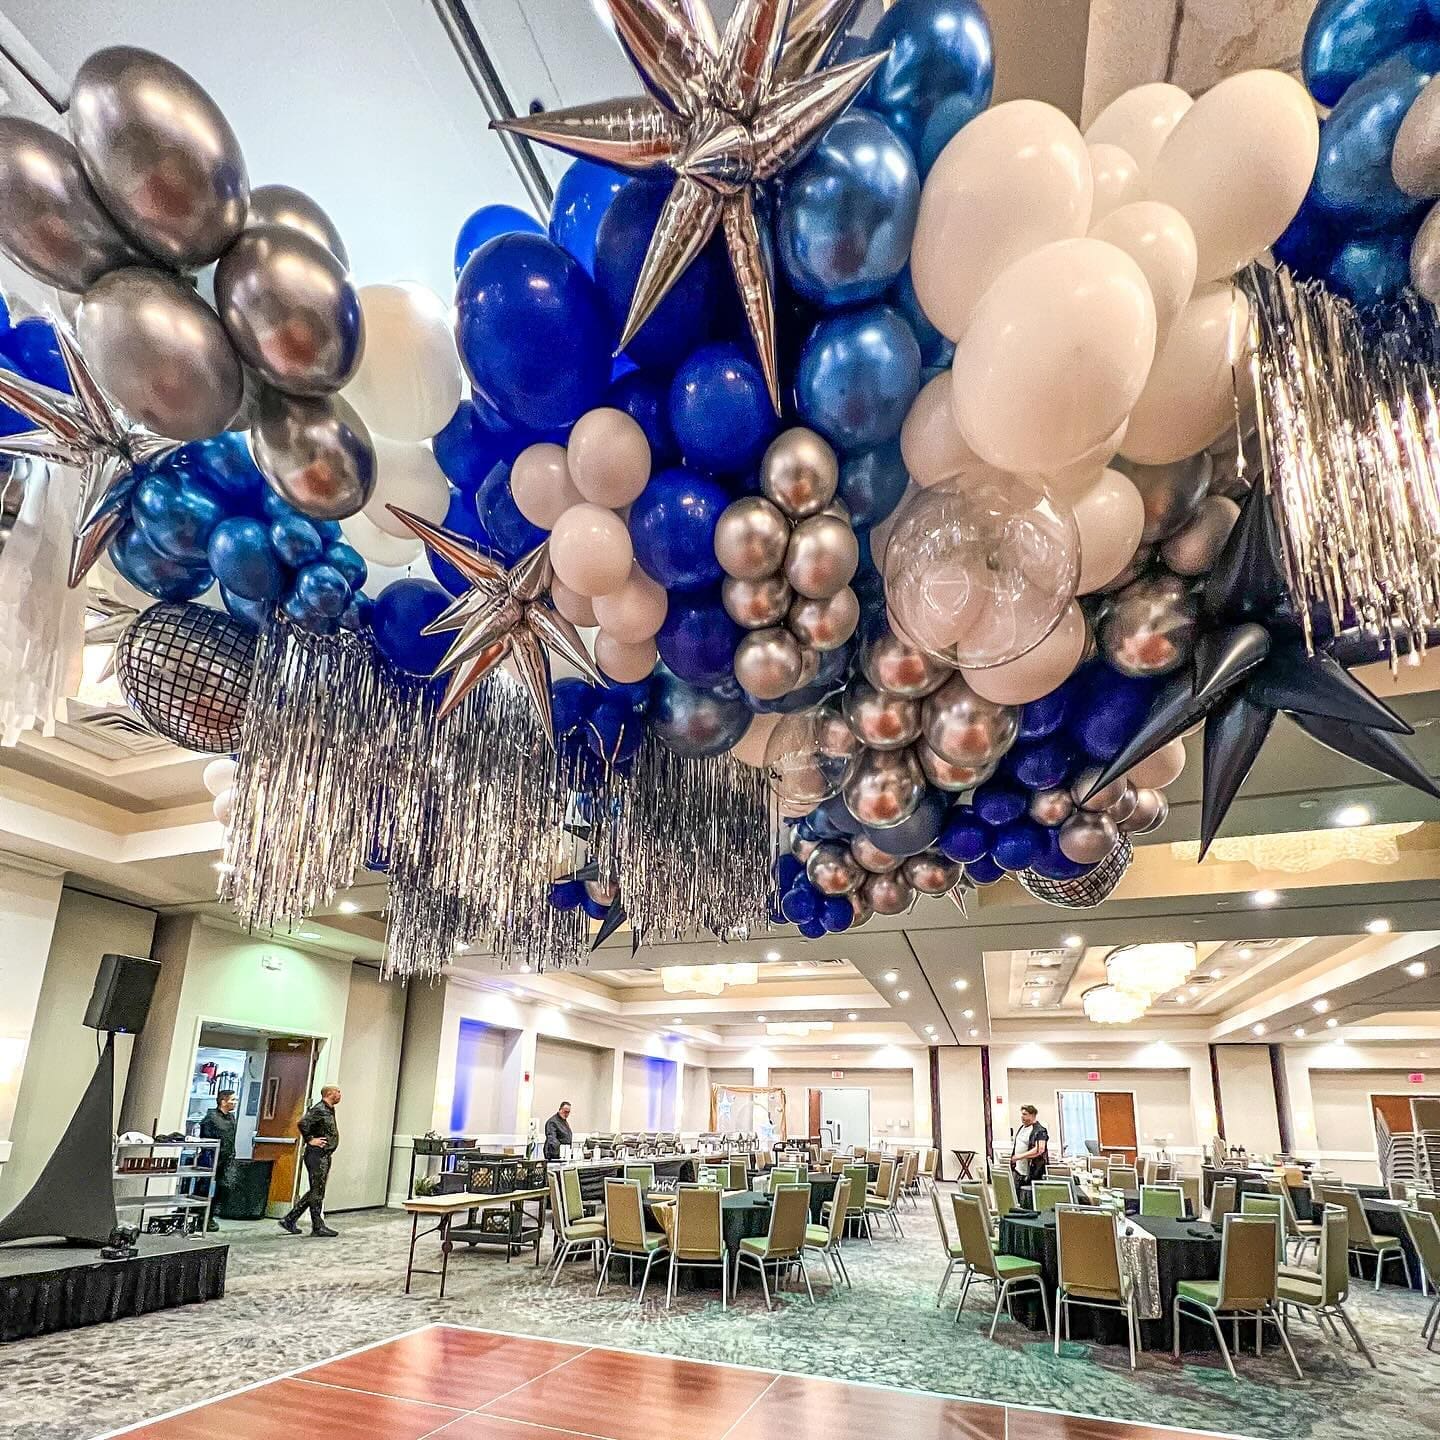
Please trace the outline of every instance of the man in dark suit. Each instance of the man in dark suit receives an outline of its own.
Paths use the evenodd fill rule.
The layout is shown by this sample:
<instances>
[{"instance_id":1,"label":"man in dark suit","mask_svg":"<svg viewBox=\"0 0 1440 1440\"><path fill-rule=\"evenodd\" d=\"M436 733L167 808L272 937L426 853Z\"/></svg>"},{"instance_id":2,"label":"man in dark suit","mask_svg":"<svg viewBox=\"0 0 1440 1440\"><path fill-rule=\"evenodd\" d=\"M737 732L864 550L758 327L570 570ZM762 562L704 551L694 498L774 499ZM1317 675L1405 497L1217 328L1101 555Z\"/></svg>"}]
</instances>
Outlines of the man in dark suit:
<instances>
[{"instance_id":1,"label":"man in dark suit","mask_svg":"<svg viewBox=\"0 0 1440 1440\"><path fill-rule=\"evenodd\" d=\"M295 1234L299 1233L298 1218L309 1210L313 1237L334 1238L338 1233L326 1224L323 1207L331 1161L338 1146L338 1126L334 1110L342 1098L339 1087L330 1085L322 1088L321 1099L301 1116L297 1128L304 1142L302 1154L309 1184L306 1192L287 1215L278 1222L283 1229Z\"/></svg>"},{"instance_id":2,"label":"man in dark suit","mask_svg":"<svg viewBox=\"0 0 1440 1440\"><path fill-rule=\"evenodd\" d=\"M546 1121L543 1155L546 1160L560 1160L562 1156L561 1145L573 1145L573 1133L568 1122L572 1107L569 1100L561 1101L556 1113Z\"/></svg>"},{"instance_id":3,"label":"man in dark suit","mask_svg":"<svg viewBox=\"0 0 1440 1440\"><path fill-rule=\"evenodd\" d=\"M200 1138L219 1141L216 1153L216 1178L207 1228L210 1232L218 1230L217 1214L224 1204L229 1192L232 1167L236 1152L237 1118L237 1099L235 1091L226 1089L218 1092L215 1106L202 1119L200 1125Z\"/></svg>"}]
</instances>

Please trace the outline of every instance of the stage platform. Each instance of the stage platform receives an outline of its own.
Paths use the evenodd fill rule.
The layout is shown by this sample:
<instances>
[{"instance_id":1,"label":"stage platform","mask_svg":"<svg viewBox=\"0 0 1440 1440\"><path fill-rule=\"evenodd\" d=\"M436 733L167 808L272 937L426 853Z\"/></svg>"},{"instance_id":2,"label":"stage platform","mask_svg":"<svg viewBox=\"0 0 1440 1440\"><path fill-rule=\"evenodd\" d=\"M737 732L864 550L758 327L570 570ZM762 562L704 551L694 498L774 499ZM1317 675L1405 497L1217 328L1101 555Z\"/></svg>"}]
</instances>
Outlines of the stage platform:
<instances>
[{"instance_id":1,"label":"stage platform","mask_svg":"<svg viewBox=\"0 0 1440 1440\"><path fill-rule=\"evenodd\" d=\"M48 1244L0 1246L0 1342L32 1337L222 1297L224 1292L229 1245L208 1239L141 1235L134 1260L103 1261L95 1247Z\"/></svg>"}]
</instances>

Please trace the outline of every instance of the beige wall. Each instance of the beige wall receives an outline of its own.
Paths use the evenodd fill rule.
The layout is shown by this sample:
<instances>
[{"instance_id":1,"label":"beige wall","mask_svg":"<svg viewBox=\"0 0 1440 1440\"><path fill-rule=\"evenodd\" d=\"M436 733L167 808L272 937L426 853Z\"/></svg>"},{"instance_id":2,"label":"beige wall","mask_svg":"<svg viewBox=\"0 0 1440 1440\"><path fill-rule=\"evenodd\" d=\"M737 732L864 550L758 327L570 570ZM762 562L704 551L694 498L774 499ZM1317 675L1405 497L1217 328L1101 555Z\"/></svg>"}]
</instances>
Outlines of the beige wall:
<instances>
[{"instance_id":1,"label":"beige wall","mask_svg":"<svg viewBox=\"0 0 1440 1440\"><path fill-rule=\"evenodd\" d=\"M1227 1145L1242 1145L1250 1154L1272 1154L1282 1149L1275 1092L1268 1046L1262 1045L1222 1045L1215 1048Z\"/></svg>"},{"instance_id":2,"label":"beige wall","mask_svg":"<svg viewBox=\"0 0 1440 1440\"><path fill-rule=\"evenodd\" d=\"M601 1049L540 1035L537 1040L534 1077L534 1113L542 1122L555 1112L562 1100L569 1099L573 1107L572 1127L586 1131L607 1129L608 1116L603 1113L607 1106L611 1064L610 1055Z\"/></svg>"},{"instance_id":3,"label":"beige wall","mask_svg":"<svg viewBox=\"0 0 1440 1440\"><path fill-rule=\"evenodd\" d=\"M403 994L394 982L381 982L377 968L359 963L352 965L338 1080L344 1093L340 1109L343 1143L336 1156L327 1194L327 1208L334 1210L385 1205L390 1144L396 1100L397 1075L404 1018Z\"/></svg>"},{"instance_id":4,"label":"beige wall","mask_svg":"<svg viewBox=\"0 0 1440 1440\"><path fill-rule=\"evenodd\" d=\"M787 1096L787 1128L791 1135L808 1135L808 1091L813 1088L839 1087L869 1090L870 1096L871 1142L888 1141L904 1144L915 1140L916 1109L913 1071L874 1068L844 1069L844 1079L834 1079L831 1070L802 1070L771 1066L770 1083L783 1086ZM837 1061L834 1068L843 1069L842 1063Z\"/></svg>"},{"instance_id":5,"label":"beige wall","mask_svg":"<svg viewBox=\"0 0 1440 1440\"><path fill-rule=\"evenodd\" d=\"M985 1145L983 1083L980 1048L948 1046L938 1050L940 1116L939 1131L933 1142L940 1151L941 1174L954 1178L957 1167L952 1151L956 1149L973 1150L980 1162L971 1173L983 1175Z\"/></svg>"},{"instance_id":6,"label":"beige wall","mask_svg":"<svg viewBox=\"0 0 1440 1440\"><path fill-rule=\"evenodd\" d=\"M1379 1151L1370 1097L1374 1094L1390 1094L1408 1097L1440 1094L1434 1083L1415 1085L1408 1083L1406 1071L1381 1069L1354 1071L1312 1069L1310 1076L1314 1123L1321 1150L1347 1152Z\"/></svg>"},{"instance_id":7,"label":"beige wall","mask_svg":"<svg viewBox=\"0 0 1440 1440\"><path fill-rule=\"evenodd\" d=\"M1142 1148L1160 1148L1160 1137L1168 1136L1164 1147L1193 1146L1199 1143L1191 1117L1189 1080L1186 1072L1163 1070L1131 1070L1116 1068L1103 1070L1099 1081L1088 1080L1086 1071L1077 1069L1011 1070L1009 1082L1013 1099L1007 1119L1008 1128L1018 1124L1018 1110L1021 1103L1035 1103L1056 1147L1060 1141L1056 1094L1057 1090L1098 1091L1132 1091L1135 1095L1137 1134ZM1003 1136L997 1132L997 1144Z\"/></svg>"},{"instance_id":8,"label":"beige wall","mask_svg":"<svg viewBox=\"0 0 1440 1440\"><path fill-rule=\"evenodd\" d=\"M682 1078L683 1094L681 1113L681 1129L686 1132L703 1132L709 1128L709 1110L711 1073L704 1065L692 1065L685 1066Z\"/></svg>"}]
</instances>

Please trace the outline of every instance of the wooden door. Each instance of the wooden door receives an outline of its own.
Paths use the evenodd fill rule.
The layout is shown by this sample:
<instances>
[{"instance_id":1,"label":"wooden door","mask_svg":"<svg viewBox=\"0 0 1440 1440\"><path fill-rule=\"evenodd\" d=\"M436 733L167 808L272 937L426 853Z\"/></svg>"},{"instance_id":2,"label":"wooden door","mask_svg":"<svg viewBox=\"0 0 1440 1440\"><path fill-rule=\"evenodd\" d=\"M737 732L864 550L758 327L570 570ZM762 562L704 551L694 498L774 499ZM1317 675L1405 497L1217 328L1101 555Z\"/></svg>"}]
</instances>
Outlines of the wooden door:
<instances>
[{"instance_id":1,"label":"wooden door","mask_svg":"<svg viewBox=\"0 0 1440 1440\"><path fill-rule=\"evenodd\" d=\"M1129 1092L1096 1092L1099 1142L1103 1152L1124 1151L1128 1163L1134 1163L1137 1157L1137 1135L1133 1095Z\"/></svg>"},{"instance_id":2,"label":"wooden door","mask_svg":"<svg viewBox=\"0 0 1440 1440\"><path fill-rule=\"evenodd\" d=\"M822 1091L811 1087L808 1091L808 1115L807 1119L808 1129L807 1134L812 1137L820 1137L821 1131Z\"/></svg>"},{"instance_id":3,"label":"wooden door","mask_svg":"<svg viewBox=\"0 0 1440 1440\"><path fill-rule=\"evenodd\" d=\"M1409 1095L1372 1095L1372 1103L1375 1112L1382 1116L1391 1134L1404 1133L1411 1133L1414 1128Z\"/></svg>"},{"instance_id":4,"label":"wooden door","mask_svg":"<svg viewBox=\"0 0 1440 1440\"><path fill-rule=\"evenodd\" d=\"M267 1055L261 1082L261 1094L253 1154L256 1159L270 1159L273 1163L268 1203L288 1208L294 1199L299 1160L299 1138L295 1126L308 1104L313 1058L313 1041L272 1037L267 1043Z\"/></svg>"}]
</instances>

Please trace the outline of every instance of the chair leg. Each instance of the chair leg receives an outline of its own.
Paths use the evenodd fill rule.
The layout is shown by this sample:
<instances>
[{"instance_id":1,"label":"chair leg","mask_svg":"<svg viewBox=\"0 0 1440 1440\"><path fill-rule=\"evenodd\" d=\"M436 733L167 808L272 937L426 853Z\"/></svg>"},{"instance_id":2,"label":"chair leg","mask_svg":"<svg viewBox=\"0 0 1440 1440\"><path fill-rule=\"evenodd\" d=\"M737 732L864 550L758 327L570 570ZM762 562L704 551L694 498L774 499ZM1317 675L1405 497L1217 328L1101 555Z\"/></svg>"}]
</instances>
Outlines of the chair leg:
<instances>
[{"instance_id":1,"label":"chair leg","mask_svg":"<svg viewBox=\"0 0 1440 1440\"><path fill-rule=\"evenodd\" d=\"M1052 1328L1048 1301L1048 1297L1043 1279L1037 1282L1037 1288L1039 1292L1042 1306L1042 1314L1044 1318L1047 1334ZM1054 1328L1058 1331L1058 1326Z\"/></svg>"},{"instance_id":2,"label":"chair leg","mask_svg":"<svg viewBox=\"0 0 1440 1440\"><path fill-rule=\"evenodd\" d=\"M1068 1320L1068 1313L1067 1302L1064 1290L1059 1290L1057 1294L1055 1323L1053 1334L1053 1353L1058 1358L1060 1351L1062 1320Z\"/></svg>"},{"instance_id":3,"label":"chair leg","mask_svg":"<svg viewBox=\"0 0 1440 1440\"><path fill-rule=\"evenodd\" d=\"M1180 1297L1177 1296L1172 1305L1172 1331L1173 1337L1172 1358L1178 1360L1180 1356L1181 1322L1182 1314Z\"/></svg>"},{"instance_id":4,"label":"chair leg","mask_svg":"<svg viewBox=\"0 0 1440 1440\"><path fill-rule=\"evenodd\" d=\"M729 1265L728 1256L722 1255L720 1266L722 1282L722 1312L728 1308L728 1295Z\"/></svg>"},{"instance_id":5,"label":"chair leg","mask_svg":"<svg viewBox=\"0 0 1440 1440\"><path fill-rule=\"evenodd\" d=\"M955 1261L951 1259L943 1276L935 1303L936 1309L941 1305L945 1292L955 1268Z\"/></svg>"},{"instance_id":6,"label":"chair leg","mask_svg":"<svg viewBox=\"0 0 1440 1440\"><path fill-rule=\"evenodd\" d=\"M1137 1322L1133 1294L1126 1306L1127 1332L1128 1336L1130 1357L1130 1367L1133 1373L1137 1367Z\"/></svg>"},{"instance_id":7,"label":"chair leg","mask_svg":"<svg viewBox=\"0 0 1440 1440\"><path fill-rule=\"evenodd\" d=\"M1211 1311L1206 1310L1206 1314L1216 1336L1225 1365L1229 1374L1232 1379L1238 1379L1233 1363L1230 1350L1226 1343L1222 1326L1217 1316Z\"/></svg>"},{"instance_id":8,"label":"chair leg","mask_svg":"<svg viewBox=\"0 0 1440 1440\"><path fill-rule=\"evenodd\" d=\"M1010 1282L1006 1281L1001 1283L997 1291L996 1303L988 1338L993 1340L1001 1310L1007 1296Z\"/></svg>"},{"instance_id":9,"label":"chair leg","mask_svg":"<svg viewBox=\"0 0 1440 1440\"><path fill-rule=\"evenodd\" d=\"M1374 1359L1342 1304L1337 1304L1334 1311L1350 1336L1360 1354L1366 1359L1372 1369L1378 1368Z\"/></svg>"},{"instance_id":10,"label":"chair leg","mask_svg":"<svg viewBox=\"0 0 1440 1440\"><path fill-rule=\"evenodd\" d=\"M671 1307L675 1286L677 1267L672 1257L667 1278L665 1307L667 1312Z\"/></svg>"},{"instance_id":11,"label":"chair leg","mask_svg":"<svg viewBox=\"0 0 1440 1440\"><path fill-rule=\"evenodd\" d=\"M609 1267L612 1256L613 1246L607 1244L603 1256L600 1269L600 1275L595 1292L598 1297L608 1278Z\"/></svg>"},{"instance_id":12,"label":"chair leg","mask_svg":"<svg viewBox=\"0 0 1440 1440\"><path fill-rule=\"evenodd\" d=\"M1273 1307L1267 1304L1265 1314L1274 1322L1284 1348L1299 1379L1304 1379L1303 1375L1288 1335L1274 1313Z\"/></svg>"},{"instance_id":13,"label":"chair leg","mask_svg":"<svg viewBox=\"0 0 1440 1440\"><path fill-rule=\"evenodd\" d=\"M798 1267L803 1278L809 1299L811 1304L815 1305L815 1299L807 1265L804 1263L803 1252L797 1261Z\"/></svg>"},{"instance_id":14,"label":"chair leg","mask_svg":"<svg viewBox=\"0 0 1440 1440\"><path fill-rule=\"evenodd\" d=\"M769 1287L767 1282L764 1259L762 1259L759 1265L760 1277L762 1281L762 1290L764 1294L767 1310L773 1309L773 1304L771 1299Z\"/></svg>"},{"instance_id":15,"label":"chair leg","mask_svg":"<svg viewBox=\"0 0 1440 1440\"><path fill-rule=\"evenodd\" d=\"M954 1319L957 1323L964 1304L974 1275L973 1270L967 1269L961 1288Z\"/></svg>"}]
</instances>

